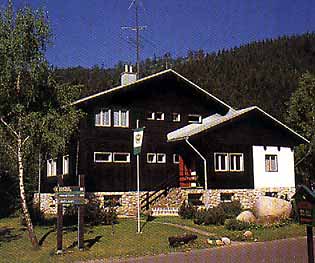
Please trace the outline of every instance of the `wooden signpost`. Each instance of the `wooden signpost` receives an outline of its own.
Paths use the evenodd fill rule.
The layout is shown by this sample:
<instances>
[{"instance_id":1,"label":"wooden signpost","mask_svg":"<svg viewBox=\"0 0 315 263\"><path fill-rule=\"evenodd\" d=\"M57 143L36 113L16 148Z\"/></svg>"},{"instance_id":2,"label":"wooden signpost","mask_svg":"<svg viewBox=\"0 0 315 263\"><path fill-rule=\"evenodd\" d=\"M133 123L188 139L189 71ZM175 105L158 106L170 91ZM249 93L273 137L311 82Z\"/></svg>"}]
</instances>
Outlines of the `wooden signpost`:
<instances>
[{"instance_id":1,"label":"wooden signpost","mask_svg":"<svg viewBox=\"0 0 315 263\"><path fill-rule=\"evenodd\" d=\"M308 255L308 262L310 263L314 263L313 242L313 229L312 229L315 225L315 192L311 191L309 188L304 185L299 185L295 194L292 198L295 200L296 207L298 215L299 223L302 224L306 224L307 239Z\"/></svg>"},{"instance_id":2,"label":"wooden signpost","mask_svg":"<svg viewBox=\"0 0 315 263\"><path fill-rule=\"evenodd\" d=\"M79 175L79 186L63 186L63 181L61 176L58 176L58 186L54 188L57 205L57 254L62 254L63 241L62 239L63 233L62 235L63 223L63 205L74 205L78 206L78 247L81 251L84 247L84 205L88 202L85 198L84 177L83 175Z\"/></svg>"}]
</instances>

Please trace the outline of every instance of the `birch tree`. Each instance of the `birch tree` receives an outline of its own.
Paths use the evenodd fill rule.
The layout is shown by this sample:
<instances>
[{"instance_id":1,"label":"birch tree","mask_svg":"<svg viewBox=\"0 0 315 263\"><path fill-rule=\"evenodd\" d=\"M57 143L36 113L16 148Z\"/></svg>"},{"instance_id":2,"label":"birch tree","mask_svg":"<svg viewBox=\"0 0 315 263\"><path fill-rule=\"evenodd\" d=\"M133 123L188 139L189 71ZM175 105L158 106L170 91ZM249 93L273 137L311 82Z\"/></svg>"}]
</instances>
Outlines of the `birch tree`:
<instances>
[{"instance_id":1,"label":"birch tree","mask_svg":"<svg viewBox=\"0 0 315 263\"><path fill-rule=\"evenodd\" d=\"M21 208L27 227L30 239L34 248L38 248L38 243L28 209L24 184L25 170L29 158L37 159L34 149L41 150L37 145L44 145L53 154L62 151L79 121L80 113L70 106L66 106L78 93L76 87L58 86L51 75L49 65L45 58L45 52L52 36L47 18L43 11L25 7L14 12L11 0L5 10L0 10L0 138L1 147L5 147L5 152L15 165L19 182L19 187Z\"/></svg>"}]
</instances>

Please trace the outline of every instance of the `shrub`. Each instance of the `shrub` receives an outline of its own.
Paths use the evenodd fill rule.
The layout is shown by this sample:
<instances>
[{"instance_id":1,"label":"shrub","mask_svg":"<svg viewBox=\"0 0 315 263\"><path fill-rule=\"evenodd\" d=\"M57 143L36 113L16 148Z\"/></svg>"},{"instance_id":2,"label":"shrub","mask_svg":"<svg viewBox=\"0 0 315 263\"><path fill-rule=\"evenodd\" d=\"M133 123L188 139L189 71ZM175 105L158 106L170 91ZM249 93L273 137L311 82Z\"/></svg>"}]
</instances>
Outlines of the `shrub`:
<instances>
[{"instance_id":1,"label":"shrub","mask_svg":"<svg viewBox=\"0 0 315 263\"><path fill-rule=\"evenodd\" d=\"M236 231L241 231L249 228L251 224L246 222L244 222L234 219L226 219L224 223L224 227L229 230Z\"/></svg>"},{"instance_id":2,"label":"shrub","mask_svg":"<svg viewBox=\"0 0 315 263\"><path fill-rule=\"evenodd\" d=\"M239 200L235 200L231 202L223 202L218 205L218 208L222 208L223 209L226 216L226 218L230 219L235 218L242 212L242 206Z\"/></svg>"},{"instance_id":3,"label":"shrub","mask_svg":"<svg viewBox=\"0 0 315 263\"><path fill-rule=\"evenodd\" d=\"M186 204L184 203L186 202L183 202L179 209L179 211L178 213L181 218L186 219L193 219L195 215L196 211L196 208L191 204L190 203Z\"/></svg>"},{"instance_id":4,"label":"shrub","mask_svg":"<svg viewBox=\"0 0 315 263\"><path fill-rule=\"evenodd\" d=\"M226 218L224 210L220 207L212 207L214 208L210 208L206 210L205 211L204 220L204 224L207 225L211 224L220 225L224 224L224 222Z\"/></svg>"},{"instance_id":5,"label":"shrub","mask_svg":"<svg viewBox=\"0 0 315 263\"><path fill-rule=\"evenodd\" d=\"M194 218L193 222L198 225L204 224L205 218L205 210L199 210L195 212Z\"/></svg>"}]
</instances>

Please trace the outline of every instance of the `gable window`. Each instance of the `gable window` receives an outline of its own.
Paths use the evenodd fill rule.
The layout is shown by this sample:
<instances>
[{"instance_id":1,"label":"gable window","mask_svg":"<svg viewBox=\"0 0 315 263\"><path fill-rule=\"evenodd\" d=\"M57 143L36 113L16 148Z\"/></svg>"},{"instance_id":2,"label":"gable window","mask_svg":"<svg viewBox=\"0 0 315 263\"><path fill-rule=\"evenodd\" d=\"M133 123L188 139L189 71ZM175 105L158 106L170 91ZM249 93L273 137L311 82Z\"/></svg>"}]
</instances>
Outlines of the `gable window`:
<instances>
[{"instance_id":1,"label":"gable window","mask_svg":"<svg viewBox=\"0 0 315 263\"><path fill-rule=\"evenodd\" d=\"M147 163L156 163L156 154L154 153L147 153Z\"/></svg>"},{"instance_id":2,"label":"gable window","mask_svg":"<svg viewBox=\"0 0 315 263\"><path fill-rule=\"evenodd\" d=\"M63 156L63 173L64 175L69 174L69 155L65 155L67 156Z\"/></svg>"},{"instance_id":3,"label":"gable window","mask_svg":"<svg viewBox=\"0 0 315 263\"><path fill-rule=\"evenodd\" d=\"M51 160L47 160L47 177L56 176L57 174L57 159L49 159Z\"/></svg>"},{"instance_id":4,"label":"gable window","mask_svg":"<svg viewBox=\"0 0 315 263\"><path fill-rule=\"evenodd\" d=\"M94 152L94 162L99 163L113 162L112 161L112 153L110 152Z\"/></svg>"},{"instance_id":5,"label":"gable window","mask_svg":"<svg viewBox=\"0 0 315 263\"><path fill-rule=\"evenodd\" d=\"M117 153L113 153L113 162L120 163L129 163L130 161L130 153L121 153L115 152Z\"/></svg>"},{"instance_id":6,"label":"gable window","mask_svg":"<svg viewBox=\"0 0 315 263\"><path fill-rule=\"evenodd\" d=\"M228 153L214 153L214 163L215 171L228 171Z\"/></svg>"},{"instance_id":7,"label":"gable window","mask_svg":"<svg viewBox=\"0 0 315 263\"><path fill-rule=\"evenodd\" d=\"M115 127L129 127L129 111L125 110L116 110L113 112L114 126Z\"/></svg>"},{"instance_id":8,"label":"gable window","mask_svg":"<svg viewBox=\"0 0 315 263\"><path fill-rule=\"evenodd\" d=\"M148 120L154 120L155 118L155 113L150 111L148 113L147 111L146 118Z\"/></svg>"},{"instance_id":9,"label":"gable window","mask_svg":"<svg viewBox=\"0 0 315 263\"><path fill-rule=\"evenodd\" d=\"M230 167L230 171L243 171L243 154L239 153L232 153L230 154L229 155Z\"/></svg>"},{"instance_id":10,"label":"gable window","mask_svg":"<svg viewBox=\"0 0 315 263\"><path fill-rule=\"evenodd\" d=\"M95 126L104 126L108 127L111 126L111 113L110 109L105 110L101 109L98 113L95 114Z\"/></svg>"},{"instance_id":11,"label":"gable window","mask_svg":"<svg viewBox=\"0 0 315 263\"><path fill-rule=\"evenodd\" d=\"M173 154L173 162L174 164L178 164L179 162L179 154Z\"/></svg>"},{"instance_id":12,"label":"gable window","mask_svg":"<svg viewBox=\"0 0 315 263\"><path fill-rule=\"evenodd\" d=\"M265 171L268 172L277 172L278 170L278 160L277 155L274 155L268 154L266 155L265 156Z\"/></svg>"},{"instance_id":13,"label":"gable window","mask_svg":"<svg viewBox=\"0 0 315 263\"><path fill-rule=\"evenodd\" d=\"M166 163L166 154L164 153L157 153L157 163Z\"/></svg>"},{"instance_id":14,"label":"gable window","mask_svg":"<svg viewBox=\"0 0 315 263\"><path fill-rule=\"evenodd\" d=\"M164 120L164 113L162 112L156 112L156 116L155 114L156 120Z\"/></svg>"},{"instance_id":15,"label":"gable window","mask_svg":"<svg viewBox=\"0 0 315 263\"><path fill-rule=\"evenodd\" d=\"M178 113L172 113L172 121L175 122L180 122L181 120L181 115Z\"/></svg>"},{"instance_id":16,"label":"gable window","mask_svg":"<svg viewBox=\"0 0 315 263\"><path fill-rule=\"evenodd\" d=\"M191 123L201 123L202 121L202 116L197 114L189 114L188 117L188 122Z\"/></svg>"}]
</instances>

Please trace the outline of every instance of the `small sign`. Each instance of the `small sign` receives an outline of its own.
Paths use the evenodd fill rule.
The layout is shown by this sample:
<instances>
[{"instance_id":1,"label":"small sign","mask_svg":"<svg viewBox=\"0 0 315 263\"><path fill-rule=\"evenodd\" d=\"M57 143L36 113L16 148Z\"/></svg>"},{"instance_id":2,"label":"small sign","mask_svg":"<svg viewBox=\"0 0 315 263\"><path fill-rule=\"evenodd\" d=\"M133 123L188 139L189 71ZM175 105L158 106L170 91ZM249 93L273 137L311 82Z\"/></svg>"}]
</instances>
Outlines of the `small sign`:
<instances>
[{"instance_id":1,"label":"small sign","mask_svg":"<svg viewBox=\"0 0 315 263\"><path fill-rule=\"evenodd\" d=\"M141 151L142 144L143 138L144 128L136 128L138 129L134 129L133 138L133 145L134 155L139 155Z\"/></svg>"}]
</instances>

